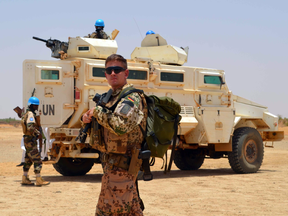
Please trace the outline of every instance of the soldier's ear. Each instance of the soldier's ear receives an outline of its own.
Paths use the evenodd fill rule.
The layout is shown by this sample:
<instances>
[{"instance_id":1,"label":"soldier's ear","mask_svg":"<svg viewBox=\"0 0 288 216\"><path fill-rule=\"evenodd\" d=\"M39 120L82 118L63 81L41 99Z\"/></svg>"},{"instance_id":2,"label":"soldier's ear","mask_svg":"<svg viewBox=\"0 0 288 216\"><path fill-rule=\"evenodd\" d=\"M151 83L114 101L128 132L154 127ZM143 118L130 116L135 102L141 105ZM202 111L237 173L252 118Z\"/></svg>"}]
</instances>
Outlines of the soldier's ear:
<instances>
[{"instance_id":1,"label":"soldier's ear","mask_svg":"<svg viewBox=\"0 0 288 216\"><path fill-rule=\"evenodd\" d=\"M126 80L127 79L129 75L129 70L127 69L124 71L125 75Z\"/></svg>"}]
</instances>

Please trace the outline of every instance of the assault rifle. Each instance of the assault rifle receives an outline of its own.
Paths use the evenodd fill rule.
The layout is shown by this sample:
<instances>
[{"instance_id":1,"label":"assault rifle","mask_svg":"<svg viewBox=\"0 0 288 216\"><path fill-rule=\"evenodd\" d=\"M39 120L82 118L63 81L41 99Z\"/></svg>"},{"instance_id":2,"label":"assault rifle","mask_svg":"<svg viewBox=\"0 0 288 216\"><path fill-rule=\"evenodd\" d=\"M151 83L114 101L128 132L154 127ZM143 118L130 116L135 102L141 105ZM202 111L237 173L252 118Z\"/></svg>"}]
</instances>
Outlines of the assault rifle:
<instances>
[{"instance_id":1,"label":"assault rifle","mask_svg":"<svg viewBox=\"0 0 288 216\"><path fill-rule=\"evenodd\" d=\"M93 122L95 126L97 122L95 118L93 117L92 116L92 121L89 123L87 123L80 129L79 134L76 138L75 141L80 140L81 143L85 143L86 139L88 134L87 135L88 130L92 127L91 126ZM93 99L94 103L95 101L96 105L99 105L105 107L109 100L113 91L111 88L108 92L101 95L97 93L95 95ZM100 125L98 123L97 125L98 129L100 129Z\"/></svg>"},{"instance_id":2,"label":"assault rifle","mask_svg":"<svg viewBox=\"0 0 288 216\"><path fill-rule=\"evenodd\" d=\"M24 106L22 109L18 106L13 109L17 114L19 118L22 118L22 116L24 113Z\"/></svg>"},{"instance_id":3,"label":"assault rifle","mask_svg":"<svg viewBox=\"0 0 288 216\"><path fill-rule=\"evenodd\" d=\"M68 43L66 42L62 42L56 39L51 39L46 40L36 37L33 36L33 39L41 41L46 43L46 46L51 49L52 53L51 52L51 57L57 58L61 58L61 53L59 52L64 51L62 52L67 53L68 47Z\"/></svg>"}]
</instances>

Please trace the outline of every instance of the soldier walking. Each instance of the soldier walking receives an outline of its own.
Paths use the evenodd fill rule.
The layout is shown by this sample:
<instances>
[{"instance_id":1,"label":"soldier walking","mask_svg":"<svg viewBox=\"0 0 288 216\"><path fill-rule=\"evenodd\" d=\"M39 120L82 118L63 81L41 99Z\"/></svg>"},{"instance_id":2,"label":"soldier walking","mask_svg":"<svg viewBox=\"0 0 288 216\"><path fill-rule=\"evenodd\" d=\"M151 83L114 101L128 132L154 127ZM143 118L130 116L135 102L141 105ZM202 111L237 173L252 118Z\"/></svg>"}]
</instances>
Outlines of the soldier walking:
<instances>
[{"instance_id":1,"label":"soldier walking","mask_svg":"<svg viewBox=\"0 0 288 216\"><path fill-rule=\"evenodd\" d=\"M120 55L113 54L107 58L105 65L105 75L108 82L112 89L110 90L112 93L105 107L98 105L85 113L82 118L84 123L90 123L94 116L98 123L102 128L101 135L104 139L93 140L93 143L96 144L96 148L102 152L101 160L103 164L104 172L102 179L102 183L101 190L96 208L95 216L110 215L129 215L133 216L144 215L139 203L140 199L138 195L135 182L143 160L132 160L136 153L135 149L141 149L141 144L144 138L139 125L143 128L146 128L147 112L147 107L144 95L134 92L121 99L114 111L109 110L117 101L121 91L134 85L127 83L127 78L129 74L127 67L127 60ZM90 139L94 137L90 133Z\"/></svg>"},{"instance_id":2,"label":"soldier walking","mask_svg":"<svg viewBox=\"0 0 288 216\"><path fill-rule=\"evenodd\" d=\"M40 130L40 121L37 121L35 111L39 110L38 109L39 103L39 99L35 97L30 97L28 101L28 108L26 112L22 117L21 122L22 127L24 136L24 144L26 151L25 156L25 160L23 168L22 185L35 185L30 180L28 174L29 170L34 162L34 172L36 175L36 186L48 185L51 182L44 181L40 174L42 167L42 163L40 155L41 150L38 151L37 144L37 138L41 138L42 134Z\"/></svg>"}]
</instances>

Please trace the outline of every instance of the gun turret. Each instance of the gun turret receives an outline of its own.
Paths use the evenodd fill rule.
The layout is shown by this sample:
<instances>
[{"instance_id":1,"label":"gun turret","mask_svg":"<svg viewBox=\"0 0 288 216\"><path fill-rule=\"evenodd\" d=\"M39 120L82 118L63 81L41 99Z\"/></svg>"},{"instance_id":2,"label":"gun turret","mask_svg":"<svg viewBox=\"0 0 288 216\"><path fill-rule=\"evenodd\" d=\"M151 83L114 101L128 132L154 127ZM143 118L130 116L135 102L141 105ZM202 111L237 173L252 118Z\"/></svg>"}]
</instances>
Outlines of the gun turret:
<instances>
[{"instance_id":1,"label":"gun turret","mask_svg":"<svg viewBox=\"0 0 288 216\"><path fill-rule=\"evenodd\" d=\"M33 36L33 39L41 41L47 43L48 41L37 37Z\"/></svg>"},{"instance_id":2,"label":"gun turret","mask_svg":"<svg viewBox=\"0 0 288 216\"><path fill-rule=\"evenodd\" d=\"M62 42L56 39L51 39L46 40L33 36L33 39L41 41L46 43L46 46L51 49L52 53L51 52L51 57L57 58L61 58L61 53L59 52L63 51L62 54L65 53L67 53L68 47L68 43L66 42Z\"/></svg>"}]
</instances>

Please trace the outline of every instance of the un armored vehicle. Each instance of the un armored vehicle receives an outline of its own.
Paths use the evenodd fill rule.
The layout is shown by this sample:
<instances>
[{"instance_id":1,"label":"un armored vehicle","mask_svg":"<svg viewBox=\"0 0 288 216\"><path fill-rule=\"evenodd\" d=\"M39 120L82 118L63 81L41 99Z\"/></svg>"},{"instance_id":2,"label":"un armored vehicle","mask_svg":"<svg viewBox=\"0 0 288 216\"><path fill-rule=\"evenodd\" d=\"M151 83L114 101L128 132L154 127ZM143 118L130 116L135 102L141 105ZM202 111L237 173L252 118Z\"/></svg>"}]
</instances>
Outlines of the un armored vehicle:
<instances>
[{"instance_id":1,"label":"un armored vehicle","mask_svg":"<svg viewBox=\"0 0 288 216\"><path fill-rule=\"evenodd\" d=\"M267 107L241 97L232 94L225 80L225 71L217 69L183 66L187 61L188 49L169 45L165 39L158 34L149 34L143 40L140 47L135 48L128 63L129 74L128 81L134 84L135 88L142 89L147 95L168 96L177 101L181 106L181 114L182 118L178 130L178 137L174 160L175 165L181 170L195 170L200 168L206 158L218 158L227 157L232 169L237 173L252 173L258 171L263 161L264 149L263 142L283 140L284 135L283 131L278 131L278 117L270 113ZM24 60L23 65L23 106L25 106L33 90L40 101L39 111L41 115L41 122L43 127L49 127L50 137L56 140L52 144L49 154L51 159L45 163L51 163L61 175L85 175L95 163L100 163L99 152L91 147L87 137L86 144L75 141L81 126L80 117L89 109L96 105L92 100L96 93L101 94L108 91L109 87L105 77L105 60L108 56L117 52L118 46L116 40L108 40L80 37L72 38L66 43L55 40L46 41L41 39L52 51L52 56L59 60Z\"/></svg>"}]
</instances>

